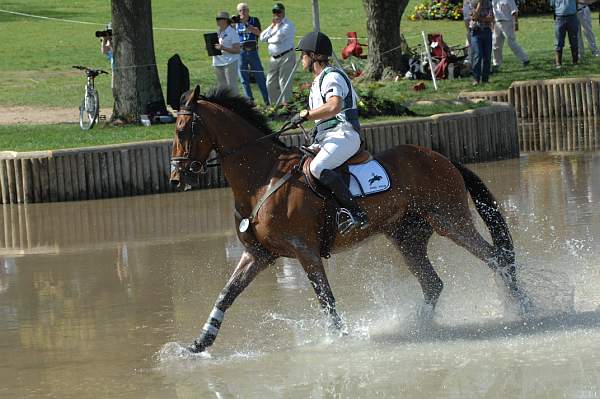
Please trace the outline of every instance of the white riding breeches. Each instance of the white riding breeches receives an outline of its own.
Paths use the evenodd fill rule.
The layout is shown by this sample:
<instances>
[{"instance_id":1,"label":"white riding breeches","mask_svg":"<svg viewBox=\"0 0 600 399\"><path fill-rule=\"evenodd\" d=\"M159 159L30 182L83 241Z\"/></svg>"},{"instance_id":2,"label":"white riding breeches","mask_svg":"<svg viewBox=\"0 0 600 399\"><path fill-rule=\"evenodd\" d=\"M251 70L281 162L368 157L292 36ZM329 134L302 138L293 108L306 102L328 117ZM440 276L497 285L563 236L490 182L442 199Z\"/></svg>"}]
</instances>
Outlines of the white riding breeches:
<instances>
[{"instance_id":1,"label":"white riding breeches","mask_svg":"<svg viewBox=\"0 0 600 399\"><path fill-rule=\"evenodd\" d=\"M310 164L310 170L313 176L319 179L322 171L326 169L334 169L338 167L355 154L359 150L361 141L359 133L355 131L350 123L346 122L340 124L333 128L322 133L317 134L316 142L312 147L318 145L321 149Z\"/></svg>"}]
</instances>

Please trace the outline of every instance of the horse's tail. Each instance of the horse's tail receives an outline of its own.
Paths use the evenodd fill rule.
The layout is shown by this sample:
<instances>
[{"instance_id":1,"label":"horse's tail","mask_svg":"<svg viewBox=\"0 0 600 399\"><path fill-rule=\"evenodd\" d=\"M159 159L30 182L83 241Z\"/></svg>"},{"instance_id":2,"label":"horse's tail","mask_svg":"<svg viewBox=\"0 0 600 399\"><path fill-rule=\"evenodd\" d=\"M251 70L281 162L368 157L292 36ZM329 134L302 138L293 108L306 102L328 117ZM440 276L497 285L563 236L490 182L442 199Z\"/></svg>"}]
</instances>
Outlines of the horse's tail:
<instances>
[{"instance_id":1,"label":"horse's tail","mask_svg":"<svg viewBox=\"0 0 600 399\"><path fill-rule=\"evenodd\" d=\"M452 161L452 163L460 172L464 180L467 189L472 199L479 214L484 221L490 232L494 246L503 250L506 260L510 263L514 263L514 250L512 238L507 224L500 211L497 202L492 194L480 178L473 172L460 163Z\"/></svg>"}]
</instances>

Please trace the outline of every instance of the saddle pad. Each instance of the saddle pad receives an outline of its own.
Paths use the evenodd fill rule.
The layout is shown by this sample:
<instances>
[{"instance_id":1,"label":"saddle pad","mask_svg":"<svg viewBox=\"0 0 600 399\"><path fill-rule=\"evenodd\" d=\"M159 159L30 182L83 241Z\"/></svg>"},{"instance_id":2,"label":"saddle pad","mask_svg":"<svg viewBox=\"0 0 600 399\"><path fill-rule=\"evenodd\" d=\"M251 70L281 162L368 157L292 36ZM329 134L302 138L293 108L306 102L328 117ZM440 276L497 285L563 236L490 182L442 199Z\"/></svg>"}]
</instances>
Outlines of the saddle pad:
<instances>
[{"instance_id":1,"label":"saddle pad","mask_svg":"<svg viewBox=\"0 0 600 399\"><path fill-rule=\"evenodd\" d=\"M386 191L390 188L390 180L386 171L378 161L373 159L373 160L362 164L354 165L348 165L350 174L350 180L349 189L353 196L364 196L378 193Z\"/></svg>"}]
</instances>

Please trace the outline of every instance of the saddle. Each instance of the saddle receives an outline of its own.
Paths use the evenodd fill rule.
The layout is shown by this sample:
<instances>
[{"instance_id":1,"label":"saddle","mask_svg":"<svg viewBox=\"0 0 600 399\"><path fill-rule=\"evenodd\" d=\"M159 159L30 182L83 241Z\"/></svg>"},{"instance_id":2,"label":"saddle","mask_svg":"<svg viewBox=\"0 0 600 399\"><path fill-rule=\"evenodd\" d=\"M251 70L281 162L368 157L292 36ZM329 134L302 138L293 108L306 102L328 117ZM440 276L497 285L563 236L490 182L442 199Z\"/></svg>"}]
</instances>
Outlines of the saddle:
<instances>
[{"instance_id":1,"label":"saddle","mask_svg":"<svg viewBox=\"0 0 600 399\"><path fill-rule=\"evenodd\" d=\"M320 147L316 150L309 149L306 147L302 147L302 150L305 155L301 168L307 183L313 191L322 197L325 197L319 189L321 186L317 179L312 174L310 171L310 165L315 156L320 152ZM349 179L348 169L347 165L352 165L366 163L373 159L371 153L367 151L363 142L361 142L361 145L358 151L343 164L335 170L340 171L345 180Z\"/></svg>"},{"instance_id":2,"label":"saddle","mask_svg":"<svg viewBox=\"0 0 600 399\"><path fill-rule=\"evenodd\" d=\"M320 219L324 222L319 227L318 233L320 244L320 256L327 259L331 256L331 250L338 226L337 218L338 204L329 191L324 188L312 174L310 171L310 164L320 149L313 150L303 146L301 149L304 154L299 169L302 170L306 183L310 188L314 192L324 200L324 205L321 211ZM349 182L350 176L348 165L365 163L371 160L372 156L365 148L362 142L359 150L349 159L335 170L340 172L344 179L346 184Z\"/></svg>"}]
</instances>

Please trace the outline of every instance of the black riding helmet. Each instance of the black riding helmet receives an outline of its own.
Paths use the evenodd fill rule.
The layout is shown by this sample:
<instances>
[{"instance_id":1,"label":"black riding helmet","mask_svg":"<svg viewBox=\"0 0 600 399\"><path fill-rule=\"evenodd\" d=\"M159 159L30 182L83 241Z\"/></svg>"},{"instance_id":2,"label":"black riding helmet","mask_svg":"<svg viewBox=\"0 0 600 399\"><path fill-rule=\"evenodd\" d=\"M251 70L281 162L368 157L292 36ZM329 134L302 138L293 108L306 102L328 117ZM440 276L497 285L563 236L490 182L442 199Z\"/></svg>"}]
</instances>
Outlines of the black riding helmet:
<instances>
[{"instance_id":1,"label":"black riding helmet","mask_svg":"<svg viewBox=\"0 0 600 399\"><path fill-rule=\"evenodd\" d=\"M313 31L305 35L300 41L297 47L296 46L296 51L303 51L309 53L311 52L317 55L323 55L329 57L331 57L333 53L332 44L328 36L320 32Z\"/></svg>"}]
</instances>

